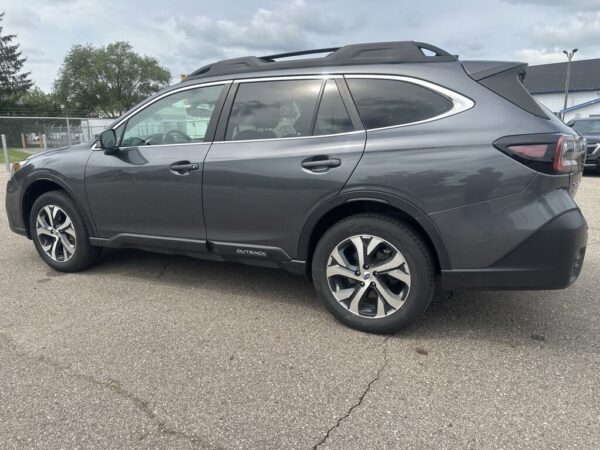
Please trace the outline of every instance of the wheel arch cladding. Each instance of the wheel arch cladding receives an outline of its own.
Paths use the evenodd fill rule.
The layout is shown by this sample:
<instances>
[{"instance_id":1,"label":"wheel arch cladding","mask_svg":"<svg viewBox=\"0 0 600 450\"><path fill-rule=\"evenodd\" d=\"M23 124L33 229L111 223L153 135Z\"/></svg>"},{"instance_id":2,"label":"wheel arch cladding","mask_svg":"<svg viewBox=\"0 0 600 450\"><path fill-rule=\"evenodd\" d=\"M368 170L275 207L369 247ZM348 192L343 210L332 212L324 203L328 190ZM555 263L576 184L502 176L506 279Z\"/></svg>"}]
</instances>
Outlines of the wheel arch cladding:
<instances>
[{"instance_id":1,"label":"wheel arch cladding","mask_svg":"<svg viewBox=\"0 0 600 450\"><path fill-rule=\"evenodd\" d=\"M422 238L433 257L437 274L442 269L449 268L449 261L445 246L435 226L425 215L414 217L402 209L383 200L367 198L369 199L358 199L335 205L321 214L313 214L303 229L299 243L298 255L300 260L306 260L308 268L318 241L330 227L341 220L356 214L367 213L379 214L393 217L407 224Z\"/></svg>"},{"instance_id":2,"label":"wheel arch cladding","mask_svg":"<svg viewBox=\"0 0 600 450\"><path fill-rule=\"evenodd\" d=\"M29 238L31 238L31 233L29 219L33 205L40 196L48 192L55 191L60 191L67 195L79 209L79 212L83 219L85 226L91 236L93 229L85 211L81 208L68 188L58 181L50 178L38 178L29 183L24 190L23 196L21 202L21 208L24 225Z\"/></svg>"}]
</instances>

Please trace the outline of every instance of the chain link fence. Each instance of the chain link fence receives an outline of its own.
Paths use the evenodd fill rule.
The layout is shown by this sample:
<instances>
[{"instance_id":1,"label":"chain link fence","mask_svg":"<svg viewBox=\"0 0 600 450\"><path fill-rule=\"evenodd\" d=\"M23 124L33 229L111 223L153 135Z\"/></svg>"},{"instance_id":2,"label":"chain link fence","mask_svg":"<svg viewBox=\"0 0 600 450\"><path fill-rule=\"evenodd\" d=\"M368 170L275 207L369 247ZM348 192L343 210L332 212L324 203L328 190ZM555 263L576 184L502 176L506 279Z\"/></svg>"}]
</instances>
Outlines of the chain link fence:
<instances>
[{"instance_id":1,"label":"chain link fence","mask_svg":"<svg viewBox=\"0 0 600 450\"><path fill-rule=\"evenodd\" d=\"M114 119L75 117L47 117L25 116L0 116L0 135L3 135L2 144L6 147L6 151L0 150L0 160L6 164L24 159L26 156L46 150L84 143L92 144L98 136ZM5 152L8 156L7 162Z\"/></svg>"}]
</instances>

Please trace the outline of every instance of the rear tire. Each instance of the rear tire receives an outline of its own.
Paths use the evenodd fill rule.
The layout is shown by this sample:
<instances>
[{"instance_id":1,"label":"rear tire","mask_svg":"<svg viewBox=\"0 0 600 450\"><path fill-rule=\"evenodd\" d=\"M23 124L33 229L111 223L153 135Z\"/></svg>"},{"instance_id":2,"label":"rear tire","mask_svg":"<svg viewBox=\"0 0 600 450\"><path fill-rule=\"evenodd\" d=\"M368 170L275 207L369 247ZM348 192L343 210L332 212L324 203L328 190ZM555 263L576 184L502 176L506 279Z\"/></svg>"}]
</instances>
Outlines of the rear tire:
<instances>
[{"instance_id":1,"label":"rear tire","mask_svg":"<svg viewBox=\"0 0 600 450\"><path fill-rule=\"evenodd\" d=\"M65 272L75 272L80 271L97 262L101 255L101 248L91 246L89 242L89 234L78 208L69 196L62 191L51 191L43 194L36 199L32 207L29 220L30 232L35 246L40 256L49 266L58 271Z\"/></svg>"},{"instance_id":2,"label":"rear tire","mask_svg":"<svg viewBox=\"0 0 600 450\"><path fill-rule=\"evenodd\" d=\"M312 259L312 277L317 292L327 308L337 320L355 329L373 333L389 333L397 331L409 324L426 309L435 294L436 286L436 274L433 257L419 234L406 223L385 215L371 214L360 214L344 219L327 230L318 243Z\"/></svg>"}]
</instances>

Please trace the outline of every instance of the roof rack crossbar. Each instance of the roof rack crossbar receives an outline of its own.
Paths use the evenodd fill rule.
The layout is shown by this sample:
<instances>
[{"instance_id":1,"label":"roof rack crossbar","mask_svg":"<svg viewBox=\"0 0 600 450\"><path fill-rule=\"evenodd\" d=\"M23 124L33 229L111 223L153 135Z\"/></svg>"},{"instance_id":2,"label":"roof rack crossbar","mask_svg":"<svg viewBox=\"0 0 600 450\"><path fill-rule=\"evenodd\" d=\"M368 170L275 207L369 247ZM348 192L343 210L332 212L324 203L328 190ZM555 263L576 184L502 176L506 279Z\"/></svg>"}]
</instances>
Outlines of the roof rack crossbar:
<instances>
[{"instance_id":1,"label":"roof rack crossbar","mask_svg":"<svg viewBox=\"0 0 600 450\"><path fill-rule=\"evenodd\" d=\"M260 57L260 59L267 60L272 60L290 57L300 56L312 54L331 53L336 51L340 49L340 47L332 47L330 48L325 48L309 50L298 51L271 55L265 56Z\"/></svg>"}]
</instances>

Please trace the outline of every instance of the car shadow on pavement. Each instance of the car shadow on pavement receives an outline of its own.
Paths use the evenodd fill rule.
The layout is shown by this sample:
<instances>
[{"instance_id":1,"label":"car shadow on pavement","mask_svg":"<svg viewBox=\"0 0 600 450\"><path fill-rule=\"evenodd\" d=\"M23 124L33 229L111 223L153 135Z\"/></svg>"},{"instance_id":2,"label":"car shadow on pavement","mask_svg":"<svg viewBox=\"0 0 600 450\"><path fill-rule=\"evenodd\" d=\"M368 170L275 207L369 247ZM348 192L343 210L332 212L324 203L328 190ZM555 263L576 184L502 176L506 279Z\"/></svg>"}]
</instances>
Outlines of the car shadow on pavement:
<instances>
[{"instance_id":1,"label":"car shadow on pavement","mask_svg":"<svg viewBox=\"0 0 600 450\"><path fill-rule=\"evenodd\" d=\"M225 294L238 293L248 296L277 299L278 302L303 303L313 308L320 308L320 304L308 279L304 277L291 274L283 270L257 267L236 263L207 261L184 256L158 254L135 250L117 250L105 249L101 263L85 272L146 280L149 282L193 289L207 289L221 291Z\"/></svg>"},{"instance_id":2,"label":"car shadow on pavement","mask_svg":"<svg viewBox=\"0 0 600 450\"><path fill-rule=\"evenodd\" d=\"M589 337L595 327L580 316L574 316L576 310L561 308L572 294L567 291L458 291L437 296L428 309L414 324L396 334L395 338L408 338L422 340L453 339L500 342L512 346L556 346L566 349L583 349L597 351L600 347L596 339ZM208 289L226 294L236 293L265 300L305 307L311 310L311 314L329 315L318 299L311 282L307 278L291 274L283 270L263 268L233 263L205 261L187 257L157 254L134 250L106 250L101 264L85 272L96 275L139 279L154 283L193 289ZM332 326L344 326L332 320Z\"/></svg>"}]
</instances>

